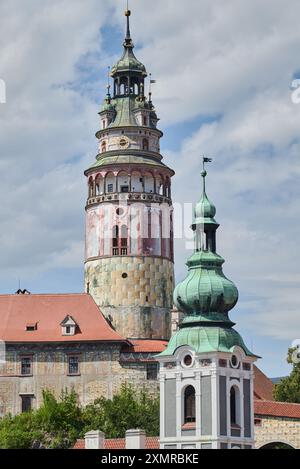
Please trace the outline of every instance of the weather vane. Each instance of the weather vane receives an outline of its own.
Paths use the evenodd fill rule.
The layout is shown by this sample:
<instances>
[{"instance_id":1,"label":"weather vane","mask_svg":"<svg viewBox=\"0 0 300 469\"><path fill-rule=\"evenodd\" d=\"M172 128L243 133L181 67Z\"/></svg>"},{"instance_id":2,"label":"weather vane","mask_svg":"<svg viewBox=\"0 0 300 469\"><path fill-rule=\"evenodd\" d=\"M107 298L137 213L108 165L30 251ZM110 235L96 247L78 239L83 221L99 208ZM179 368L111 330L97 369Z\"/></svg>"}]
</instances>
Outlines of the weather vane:
<instances>
[{"instance_id":1,"label":"weather vane","mask_svg":"<svg viewBox=\"0 0 300 469\"><path fill-rule=\"evenodd\" d=\"M213 160L212 158L203 156L202 158L203 160L203 171L205 171L205 164L208 163L212 162Z\"/></svg>"}]
</instances>

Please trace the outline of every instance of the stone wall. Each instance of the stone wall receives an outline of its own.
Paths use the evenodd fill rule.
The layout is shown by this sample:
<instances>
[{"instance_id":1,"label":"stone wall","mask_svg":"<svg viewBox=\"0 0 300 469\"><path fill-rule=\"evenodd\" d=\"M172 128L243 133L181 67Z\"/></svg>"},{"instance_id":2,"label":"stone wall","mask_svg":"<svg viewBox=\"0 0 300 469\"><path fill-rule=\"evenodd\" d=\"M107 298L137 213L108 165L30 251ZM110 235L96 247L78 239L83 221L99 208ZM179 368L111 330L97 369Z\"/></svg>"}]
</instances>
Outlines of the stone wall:
<instances>
[{"instance_id":1,"label":"stone wall","mask_svg":"<svg viewBox=\"0 0 300 469\"><path fill-rule=\"evenodd\" d=\"M157 257L125 257L103 258L86 262L85 270L85 283L89 285L89 291L105 316L111 319L112 325L123 337L132 338L141 338L168 339L170 335L170 309L172 305L172 294L174 286L174 267L171 261Z\"/></svg>"},{"instance_id":2,"label":"stone wall","mask_svg":"<svg viewBox=\"0 0 300 469\"><path fill-rule=\"evenodd\" d=\"M300 420L284 417L256 416L256 420L259 419L259 425L255 424L255 448L259 448L270 443L278 442L285 443L297 449L300 449Z\"/></svg>"},{"instance_id":3,"label":"stone wall","mask_svg":"<svg viewBox=\"0 0 300 469\"><path fill-rule=\"evenodd\" d=\"M118 346L110 346L103 344L94 344L64 345L30 346L8 346L7 363L0 371L0 416L9 413L16 414L21 411L21 395L33 395L33 408L39 407L42 401L42 389L52 390L58 398L63 389L74 389L78 395L81 404L86 405L101 397L111 398L115 393L119 392L122 383L130 383L139 389L145 387L152 395L156 395L158 391L158 380L147 380L146 363L121 363L120 358L120 350ZM69 353L80 354L80 374L75 376L68 376L68 357ZM33 360L33 375L28 377L21 376L21 355L32 354Z\"/></svg>"}]
</instances>

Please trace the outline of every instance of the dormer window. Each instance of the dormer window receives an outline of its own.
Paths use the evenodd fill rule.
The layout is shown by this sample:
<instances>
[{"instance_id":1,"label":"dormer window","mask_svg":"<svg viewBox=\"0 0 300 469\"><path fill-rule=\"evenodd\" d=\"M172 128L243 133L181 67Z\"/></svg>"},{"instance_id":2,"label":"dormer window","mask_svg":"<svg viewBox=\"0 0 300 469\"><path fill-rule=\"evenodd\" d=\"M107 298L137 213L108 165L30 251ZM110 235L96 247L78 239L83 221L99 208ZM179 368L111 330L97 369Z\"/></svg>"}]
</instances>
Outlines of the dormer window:
<instances>
[{"instance_id":1,"label":"dormer window","mask_svg":"<svg viewBox=\"0 0 300 469\"><path fill-rule=\"evenodd\" d=\"M26 327L26 331L28 332L32 332L37 330L37 323L33 323L31 324L27 324Z\"/></svg>"},{"instance_id":2,"label":"dormer window","mask_svg":"<svg viewBox=\"0 0 300 469\"><path fill-rule=\"evenodd\" d=\"M72 336L76 334L76 329L77 331L78 326L76 322L72 317L68 315L62 322L61 325L61 331L63 336Z\"/></svg>"}]
</instances>

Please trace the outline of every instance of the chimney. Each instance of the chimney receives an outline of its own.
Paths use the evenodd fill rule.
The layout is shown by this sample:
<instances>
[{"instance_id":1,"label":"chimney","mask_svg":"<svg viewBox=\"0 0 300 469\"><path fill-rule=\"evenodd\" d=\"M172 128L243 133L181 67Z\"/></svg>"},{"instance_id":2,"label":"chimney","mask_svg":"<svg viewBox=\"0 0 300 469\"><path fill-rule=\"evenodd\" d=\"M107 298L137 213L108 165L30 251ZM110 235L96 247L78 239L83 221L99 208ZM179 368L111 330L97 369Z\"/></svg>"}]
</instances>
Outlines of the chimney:
<instances>
[{"instance_id":1,"label":"chimney","mask_svg":"<svg viewBox=\"0 0 300 469\"><path fill-rule=\"evenodd\" d=\"M104 445L105 437L104 433L100 431L91 431L87 433L86 433L84 437L85 439L85 449L104 449Z\"/></svg>"},{"instance_id":2,"label":"chimney","mask_svg":"<svg viewBox=\"0 0 300 469\"><path fill-rule=\"evenodd\" d=\"M131 429L127 431L126 432L126 438L125 436L126 442L126 449L146 449L146 434L144 430L138 429Z\"/></svg>"}]
</instances>

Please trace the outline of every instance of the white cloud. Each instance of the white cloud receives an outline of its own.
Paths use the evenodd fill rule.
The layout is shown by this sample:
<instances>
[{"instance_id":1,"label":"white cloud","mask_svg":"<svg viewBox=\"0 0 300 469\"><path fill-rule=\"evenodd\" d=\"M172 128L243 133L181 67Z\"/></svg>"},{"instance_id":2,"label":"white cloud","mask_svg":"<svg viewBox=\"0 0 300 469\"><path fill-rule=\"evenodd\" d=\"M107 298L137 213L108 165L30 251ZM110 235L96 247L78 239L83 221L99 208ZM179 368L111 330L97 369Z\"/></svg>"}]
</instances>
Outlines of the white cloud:
<instances>
[{"instance_id":1,"label":"white cloud","mask_svg":"<svg viewBox=\"0 0 300 469\"><path fill-rule=\"evenodd\" d=\"M163 128L172 123L185 123L194 117L218 115L218 119L204 125L183 141L177 152L167 151L165 162L176 169L173 190L175 200L193 202L200 192L200 155L206 153L214 157L215 163L210 170L208 190L218 209L217 219L222 223L219 235L219 251L227 260L223 270L238 284L241 294L240 309L251 311L255 332L278 338L289 338L299 326L299 251L297 243L299 236L299 121L300 105L292 104L289 86L295 72L299 67L300 31L298 25L300 6L298 0L290 0L288 9L284 0L272 0L244 2L237 0L189 0L188 5L178 0L151 0L132 0L132 29L137 54L157 80L154 90L154 98ZM105 79L99 71L108 58L99 29L108 23L118 31L124 30L123 1L71 0L28 1L12 0L0 4L1 27L0 36L0 77L7 83L7 105L0 105L0 165L1 175L0 240L1 276L16 275L16 271L34 272L62 266L71 267L81 264L84 223L85 181L82 172L93 160L97 148L93 135L98 125L97 112L104 93L101 88ZM177 241L176 255L178 278L185 274L185 245ZM78 66L80 60L94 68L94 74L99 73L99 80L90 80ZM98 89L98 103L90 98L88 90ZM188 136L189 128L187 123L184 128ZM99 66L94 56L99 56Z\"/></svg>"}]
</instances>

